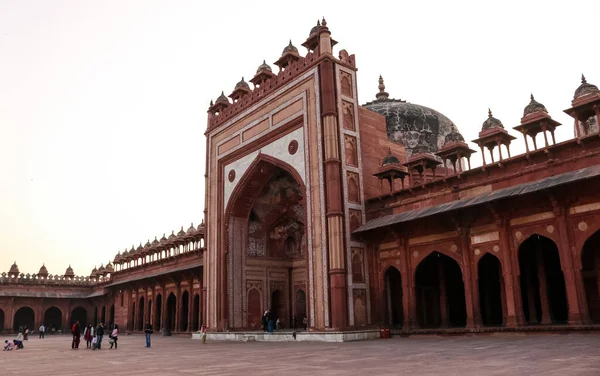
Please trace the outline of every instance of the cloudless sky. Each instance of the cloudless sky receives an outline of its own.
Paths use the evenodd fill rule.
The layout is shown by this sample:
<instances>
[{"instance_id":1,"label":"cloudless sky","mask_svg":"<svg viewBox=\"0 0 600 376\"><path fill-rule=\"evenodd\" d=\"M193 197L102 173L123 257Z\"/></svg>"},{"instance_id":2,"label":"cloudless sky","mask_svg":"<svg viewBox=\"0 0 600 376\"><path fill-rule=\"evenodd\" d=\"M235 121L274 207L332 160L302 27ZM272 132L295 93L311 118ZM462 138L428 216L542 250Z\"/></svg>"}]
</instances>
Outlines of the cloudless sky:
<instances>
[{"instance_id":1,"label":"cloudless sky","mask_svg":"<svg viewBox=\"0 0 600 376\"><path fill-rule=\"evenodd\" d=\"M563 126L557 134L560 141L573 136L573 122L561 111L568 107L583 72L591 83L600 84L600 55L597 42L600 8L598 0L560 2L540 1L299 1L135 1L131 0L63 1L0 0L0 271L7 271L15 259L22 273L36 273L44 262L51 274L62 274L70 263L78 275L89 275L92 268L113 259L116 252L185 226L198 225L203 216L206 112L209 101L224 91L229 94L241 77L251 78L264 58L273 66L290 39L299 49L318 19L325 16L336 41L335 55L341 47L356 55L360 103L374 99L379 74L383 75L389 95L436 109L451 118L468 141L476 138L489 108L509 129L518 124L531 92ZM520 137L511 149L514 155L525 150Z\"/></svg>"}]
</instances>

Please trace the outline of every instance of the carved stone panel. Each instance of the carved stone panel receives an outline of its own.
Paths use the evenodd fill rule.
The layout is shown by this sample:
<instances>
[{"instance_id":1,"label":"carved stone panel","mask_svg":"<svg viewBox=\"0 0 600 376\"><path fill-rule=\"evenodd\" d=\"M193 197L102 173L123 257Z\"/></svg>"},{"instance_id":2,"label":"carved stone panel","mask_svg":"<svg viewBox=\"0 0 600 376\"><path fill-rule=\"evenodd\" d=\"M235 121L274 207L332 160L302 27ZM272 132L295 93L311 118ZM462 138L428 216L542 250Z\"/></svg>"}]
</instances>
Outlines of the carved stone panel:
<instances>
[{"instance_id":1,"label":"carved stone panel","mask_svg":"<svg viewBox=\"0 0 600 376\"><path fill-rule=\"evenodd\" d=\"M340 74L341 78L341 90L342 94L348 97L353 97L352 84L352 78L349 74L345 72L341 72Z\"/></svg>"},{"instance_id":2,"label":"carved stone panel","mask_svg":"<svg viewBox=\"0 0 600 376\"><path fill-rule=\"evenodd\" d=\"M347 181L348 197L348 201L356 203L360 203L359 177L360 176L356 173L348 171L347 174Z\"/></svg>"},{"instance_id":3,"label":"carved stone panel","mask_svg":"<svg viewBox=\"0 0 600 376\"><path fill-rule=\"evenodd\" d=\"M358 248L352 247L351 251L352 255L352 273L353 277L352 279L353 283L365 283L364 275L363 254L362 248Z\"/></svg>"},{"instance_id":4,"label":"carved stone panel","mask_svg":"<svg viewBox=\"0 0 600 376\"><path fill-rule=\"evenodd\" d=\"M367 318L366 291L363 289L356 289L353 291L354 307L354 320L355 326L359 327L367 325Z\"/></svg>"},{"instance_id":5,"label":"carved stone panel","mask_svg":"<svg viewBox=\"0 0 600 376\"><path fill-rule=\"evenodd\" d=\"M350 227L350 231L352 232L356 229L362 225L362 212L359 210L354 209L350 209L349 212Z\"/></svg>"},{"instance_id":6,"label":"carved stone panel","mask_svg":"<svg viewBox=\"0 0 600 376\"><path fill-rule=\"evenodd\" d=\"M354 108L352 103L346 102L344 100L343 105L343 127L346 129L354 131L355 130L354 117Z\"/></svg>"},{"instance_id":7,"label":"carved stone panel","mask_svg":"<svg viewBox=\"0 0 600 376\"><path fill-rule=\"evenodd\" d=\"M356 138L351 136L346 135L344 136L345 152L345 156L346 164L351 166L358 167L358 163L356 142Z\"/></svg>"}]
</instances>

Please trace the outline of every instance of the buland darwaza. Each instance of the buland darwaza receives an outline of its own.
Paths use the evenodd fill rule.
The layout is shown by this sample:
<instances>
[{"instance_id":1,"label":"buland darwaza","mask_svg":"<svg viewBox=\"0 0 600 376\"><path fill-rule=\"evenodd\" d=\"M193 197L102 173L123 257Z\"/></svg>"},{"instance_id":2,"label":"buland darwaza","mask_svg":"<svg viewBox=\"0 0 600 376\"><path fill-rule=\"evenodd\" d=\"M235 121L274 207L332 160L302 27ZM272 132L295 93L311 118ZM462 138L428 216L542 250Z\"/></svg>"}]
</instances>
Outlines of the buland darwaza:
<instances>
[{"instance_id":1,"label":"buland darwaza","mask_svg":"<svg viewBox=\"0 0 600 376\"><path fill-rule=\"evenodd\" d=\"M131 331L140 331L146 320L169 333L195 332L204 323L215 336L260 330L262 313L269 308L285 329L306 319L309 333L302 336L330 340L360 339L379 335L379 327L407 333L583 329L595 329L600 321L600 195L596 188L600 181L600 90L582 77L566 113L574 119L574 138L563 141L554 139L557 123L542 104L531 96L519 124L510 132L492 112L482 108L482 130L470 146L450 119L433 109L389 97L382 77L374 100L361 106L358 101L356 57L345 50L332 54L336 44L324 19L312 28L303 46L309 51L302 56L291 41L276 62L277 73L264 61L248 83L242 78L227 98L223 92L209 108L206 135L206 205L203 224L130 248L87 276L78 278L69 267L63 276L50 275L44 266L34 275L20 273L16 263L0 279L0 324L6 332L25 324L35 329L41 323L64 330L75 320L115 323ZM526 141L526 154L511 155L511 143ZM471 168L471 154L479 152L484 165Z\"/></svg>"}]
</instances>

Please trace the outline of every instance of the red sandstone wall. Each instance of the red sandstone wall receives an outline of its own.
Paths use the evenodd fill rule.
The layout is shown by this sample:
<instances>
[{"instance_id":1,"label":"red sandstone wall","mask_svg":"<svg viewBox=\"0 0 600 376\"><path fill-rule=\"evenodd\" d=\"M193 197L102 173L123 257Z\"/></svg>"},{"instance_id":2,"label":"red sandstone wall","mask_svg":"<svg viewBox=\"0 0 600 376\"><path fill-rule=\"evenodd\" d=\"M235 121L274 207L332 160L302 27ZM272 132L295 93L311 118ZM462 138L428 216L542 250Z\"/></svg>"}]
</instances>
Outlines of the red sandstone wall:
<instances>
[{"instance_id":1,"label":"red sandstone wall","mask_svg":"<svg viewBox=\"0 0 600 376\"><path fill-rule=\"evenodd\" d=\"M391 149L393 154L399 159L401 163L406 162L406 153L404 145L390 141L387 136L385 117L363 107L359 107L360 141L363 170L364 197L367 199L379 196L383 193L389 193L389 184L385 180L381 189L380 180L373 175L381 165L382 160L388 153L388 149Z\"/></svg>"}]
</instances>

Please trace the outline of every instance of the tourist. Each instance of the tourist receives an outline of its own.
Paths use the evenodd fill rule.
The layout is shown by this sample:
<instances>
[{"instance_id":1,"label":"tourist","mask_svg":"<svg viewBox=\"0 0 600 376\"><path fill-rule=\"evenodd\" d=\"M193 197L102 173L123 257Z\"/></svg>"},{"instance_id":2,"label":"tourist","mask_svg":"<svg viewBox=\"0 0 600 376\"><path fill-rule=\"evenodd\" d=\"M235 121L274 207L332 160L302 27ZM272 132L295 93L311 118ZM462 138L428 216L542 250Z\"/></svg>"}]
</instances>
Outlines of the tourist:
<instances>
[{"instance_id":1,"label":"tourist","mask_svg":"<svg viewBox=\"0 0 600 376\"><path fill-rule=\"evenodd\" d=\"M21 326L19 326L18 333L22 333L24 332L24 328L21 324Z\"/></svg>"},{"instance_id":2,"label":"tourist","mask_svg":"<svg viewBox=\"0 0 600 376\"><path fill-rule=\"evenodd\" d=\"M72 333L72 349L78 349L81 335L81 331L79 321L76 321L73 325L71 329Z\"/></svg>"},{"instance_id":3,"label":"tourist","mask_svg":"<svg viewBox=\"0 0 600 376\"><path fill-rule=\"evenodd\" d=\"M279 318L277 318L276 323L276 329L278 332L281 328L281 323Z\"/></svg>"},{"instance_id":4,"label":"tourist","mask_svg":"<svg viewBox=\"0 0 600 376\"><path fill-rule=\"evenodd\" d=\"M206 343L207 332L207 328L206 324L202 324L201 331L201 336L203 345L204 344Z\"/></svg>"},{"instance_id":5,"label":"tourist","mask_svg":"<svg viewBox=\"0 0 600 376\"><path fill-rule=\"evenodd\" d=\"M23 333L18 333L17 337L16 338L13 342L17 349L22 349L24 348L23 343Z\"/></svg>"},{"instance_id":6,"label":"tourist","mask_svg":"<svg viewBox=\"0 0 600 376\"><path fill-rule=\"evenodd\" d=\"M28 338L29 330L27 326L24 326L24 330L23 332L24 336L23 340L28 340Z\"/></svg>"},{"instance_id":7,"label":"tourist","mask_svg":"<svg viewBox=\"0 0 600 376\"><path fill-rule=\"evenodd\" d=\"M45 331L46 329L44 324L42 323L39 328L39 338L42 339L45 337Z\"/></svg>"},{"instance_id":8,"label":"tourist","mask_svg":"<svg viewBox=\"0 0 600 376\"><path fill-rule=\"evenodd\" d=\"M307 317L305 316L303 319L304 330L307 331L308 321Z\"/></svg>"},{"instance_id":9,"label":"tourist","mask_svg":"<svg viewBox=\"0 0 600 376\"><path fill-rule=\"evenodd\" d=\"M110 342L109 340L110 346L111 350L112 349L114 344L114 348L117 349L118 345L117 340L118 342L118 325L115 324L111 334L109 336Z\"/></svg>"},{"instance_id":10,"label":"tourist","mask_svg":"<svg viewBox=\"0 0 600 376\"><path fill-rule=\"evenodd\" d=\"M94 336L94 329L90 322L84 330L84 338L86 341L86 348L91 348L92 346L92 340Z\"/></svg>"},{"instance_id":11,"label":"tourist","mask_svg":"<svg viewBox=\"0 0 600 376\"><path fill-rule=\"evenodd\" d=\"M153 332L153 330L152 325L148 322L146 322L145 331L146 342L146 346L147 348L151 347L151 335Z\"/></svg>"},{"instance_id":12,"label":"tourist","mask_svg":"<svg viewBox=\"0 0 600 376\"><path fill-rule=\"evenodd\" d=\"M104 328L103 323L99 323L96 329L97 347L99 349L101 349L101 346L104 333Z\"/></svg>"},{"instance_id":13,"label":"tourist","mask_svg":"<svg viewBox=\"0 0 600 376\"><path fill-rule=\"evenodd\" d=\"M263 315L262 318L261 322L262 320L263 331L266 332L267 332L268 328L268 310L266 310Z\"/></svg>"},{"instance_id":14,"label":"tourist","mask_svg":"<svg viewBox=\"0 0 600 376\"><path fill-rule=\"evenodd\" d=\"M14 346L14 343L11 341L5 340L5 344L3 352L4 351L9 351L13 350Z\"/></svg>"},{"instance_id":15,"label":"tourist","mask_svg":"<svg viewBox=\"0 0 600 376\"><path fill-rule=\"evenodd\" d=\"M97 343L98 339L96 335L94 335L94 337L92 339L91 344L91 348L92 350L96 350L97 346Z\"/></svg>"}]
</instances>

